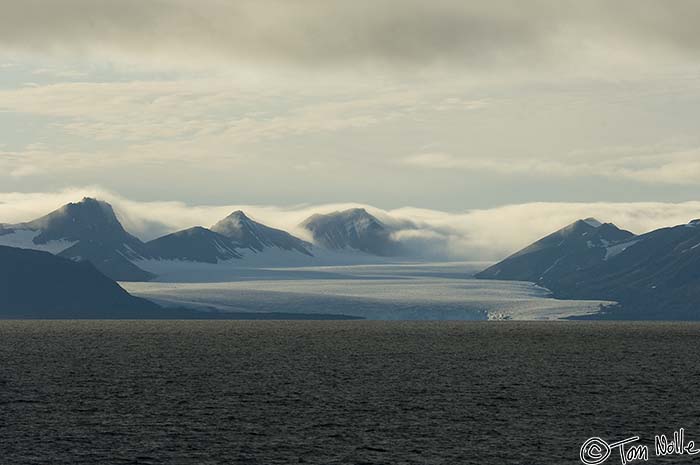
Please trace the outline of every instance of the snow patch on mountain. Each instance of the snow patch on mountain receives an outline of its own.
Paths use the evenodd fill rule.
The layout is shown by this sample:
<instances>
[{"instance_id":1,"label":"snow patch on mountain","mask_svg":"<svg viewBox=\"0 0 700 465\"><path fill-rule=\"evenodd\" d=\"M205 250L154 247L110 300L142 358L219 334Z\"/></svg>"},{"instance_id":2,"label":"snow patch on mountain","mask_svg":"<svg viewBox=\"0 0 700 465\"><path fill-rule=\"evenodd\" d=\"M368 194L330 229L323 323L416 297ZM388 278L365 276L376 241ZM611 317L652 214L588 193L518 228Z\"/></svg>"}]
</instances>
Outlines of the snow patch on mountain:
<instances>
[{"instance_id":1,"label":"snow patch on mountain","mask_svg":"<svg viewBox=\"0 0 700 465\"><path fill-rule=\"evenodd\" d=\"M639 238L634 240L614 245L606 248L606 254L604 260L606 261L618 255L626 250L630 247L639 242Z\"/></svg>"},{"instance_id":2,"label":"snow patch on mountain","mask_svg":"<svg viewBox=\"0 0 700 465\"><path fill-rule=\"evenodd\" d=\"M43 243L35 243L34 241L42 232L38 230L22 229L12 229L14 230L4 231L0 230L0 245L12 247L36 250L45 251L54 254L58 254L74 245L78 241L70 241L63 239L57 240L53 240Z\"/></svg>"}]
</instances>

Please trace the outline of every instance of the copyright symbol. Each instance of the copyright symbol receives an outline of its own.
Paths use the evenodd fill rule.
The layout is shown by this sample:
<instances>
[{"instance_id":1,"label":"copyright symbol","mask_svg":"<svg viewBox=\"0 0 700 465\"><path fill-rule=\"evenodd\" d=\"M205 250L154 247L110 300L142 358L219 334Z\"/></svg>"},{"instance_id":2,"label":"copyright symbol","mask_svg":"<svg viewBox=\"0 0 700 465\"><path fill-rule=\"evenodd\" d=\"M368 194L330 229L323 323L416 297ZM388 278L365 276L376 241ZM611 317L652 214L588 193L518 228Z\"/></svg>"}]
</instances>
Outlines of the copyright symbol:
<instances>
[{"instance_id":1,"label":"copyright symbol","mask_svg":"<svg viewBox=\"0 0 700 465\"><path fill-rule=\"evenodd\" d=\"M605 462L611 456L611 448L608 443L598 437L594 437L587 440L582 446L580 450L580 460L585 465L599 465Z\"/></svg>"}]
</instances>

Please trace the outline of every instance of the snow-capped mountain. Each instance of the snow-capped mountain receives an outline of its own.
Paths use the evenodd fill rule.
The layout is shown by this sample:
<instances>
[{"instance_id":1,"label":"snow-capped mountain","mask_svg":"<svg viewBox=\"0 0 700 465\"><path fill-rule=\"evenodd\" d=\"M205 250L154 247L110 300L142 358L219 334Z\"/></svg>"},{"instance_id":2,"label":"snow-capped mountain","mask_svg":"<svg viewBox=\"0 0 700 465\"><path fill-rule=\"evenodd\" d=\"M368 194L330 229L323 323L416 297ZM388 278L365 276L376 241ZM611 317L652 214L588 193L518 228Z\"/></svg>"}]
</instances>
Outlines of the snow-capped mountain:
<instances>
[{"instance_id":1,"label":"snow-capped mountain","mask_svg":"<svg viewBox=\"0 0 700 465\"><path fill-rule=\"evenodd\" d=\"M87 197L76 203L70 203L34 221L12 225L3 225L0 229L0 245L42 250L75 260L88 260L99 270L107 276L115 280L128 281L140 281L152 279L153 275L137 267L131 261L148 256L145 244L137 238L125 231L108 203Z\"/></svg>"},{"instance_id":2,"label":"snow-capped mountain","mask_svg":"<svg viewBox=\"0 0 700 465\"><path fill-rule=\"evenodd\" d=\"M120 281L146 281L158 277L165 280L212 280L240 274L238 268L268 266L297 266L363 263L372 258L367 252L377 255L390 255L394 245L387 230L373 217L356 216L347 225L356 232L347 234L348 247L326 248L325 243L316 247L284 231L267 226L253 220L240 211L236 211L213 226L212 230L198 226L166 235L146 243L125 231L109 203L91 198L84 198L80 202L70 203L34 221L11 225L0 225L0 245L46 251L76 261L87 260L109 278Z\"/></svg>"},{"instance_id":3,"label":"snow-capped mountain","mask_svg":"<svg viewBox=\"0 0 700 465\"><path fill-rule=\"evenodd\" d=\"M392 230L363 208L356 208L327 214L314 214L299 225L311 232L315 243L328 249L338 251L352 249L374 255L383 256L394 256L402 254L400 243L391 237Z\"/></svg>"},{"instance_id":4,"label":"snow-capped mountain","mask_svg":"<svg viewBox=\"0 0 700 465\"><path fill-rule=\"evenodd\" d=\"M194 227L188 229L169 234L146 243L150 256L162 260L181 260L208 263L215 263L228 260L242 258L241 254L236 251L237 244L227 237L202 227Z\"/></svg>"},{"instance_id":5,"label":"snow-capped mountain","mask_svg":"<svg viewBox=\"0 0 700 465\"><path fill-rule=\"evenodd\" d=\"M610 300L618 302L622 305L609 314L610 318L641 319L700 319L700 221L695 220L685 225L661 229L637 236L627 232L611 228L607 233L588 243L594 232L577 222L576 232L570 231L568 235L554 234L478 274L477 278L533 281L548 288L559 298ZM591 250L587 253L581 247L584 240Z\"/></svg>"},{"instance_id":6,"label":"snow-capped mountain","mask_svg":"<svg viewBox=\"0 0 700 465\"><path fill-rule=\"evenodd\" d=\"M593 218L579 220L545 237L478 274L476 278L506 280L529 281L548 287L552 280L558 280L563 275L605 261L621 251L634 240L635 235L628 231L622 230L610 223L604 224Z\"/></svg>"},{"instance_id":7,"label":"snow-capped mountain","mask_svg":"<svg viewBox=\"0 0 700 465\"><path fill-rule=\"evenodd\" d=\"M627 310L633 310L647 318L700 319L700 223L692 222L685 225L659 229L636 237L631 245L602 265L584 269L578 273L562 279L558 286L560 295L597 294L605 298L622 302Z\"/></svg>"},{"instance_id":8,"label":"snow-capped mountain","mask_svg":"<svg viewBox=\"0 0 700 465\"><path fill-rule=\"evenodd\" d=\"M262 252L269 248L278 248L283 250L300 252L305 255L312 256L311 250L311 244L296 237L285 231L273 228L252 220L243 212L238 210L217 223L209 229L214 232L224 236L228 238L236 244L239 249L247 249L254 252Z\"/></svg>"},{"instance_id":9,"label":"snow-capped mountain","mask_svg":"<svg viewBox=\"0 0 700 465\"><path fill-rule=\"evenodd\" d=\"M134 262L140 267L156 275L159 280L182 282L203 282L238 279L245 273L245 269L272 266L307 266L315 263L316 257L310 252L311 244L301 240L284 231L272 228L254 221L240 211L236 211L209 229L199 226L180 231L158 238L147 243L148 258Z\"/></svg>"}]
</instances>

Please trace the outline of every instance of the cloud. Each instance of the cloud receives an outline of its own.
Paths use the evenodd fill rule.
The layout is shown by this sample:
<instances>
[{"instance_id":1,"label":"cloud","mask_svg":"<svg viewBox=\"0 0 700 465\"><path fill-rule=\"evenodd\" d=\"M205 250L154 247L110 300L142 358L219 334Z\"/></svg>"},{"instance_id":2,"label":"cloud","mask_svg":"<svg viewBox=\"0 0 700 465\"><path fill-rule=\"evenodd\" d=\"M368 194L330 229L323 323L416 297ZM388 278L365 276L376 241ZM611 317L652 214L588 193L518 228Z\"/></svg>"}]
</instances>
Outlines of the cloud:
<instances>
[{"instance_id":1,"label":"cloud","mask_svg":"<svg viewBox=\"0 0 700 465\"><path fill-rule=\"evenodd\" d=\"M657 228L686 223L692 219L700 216L700 201L678 203L650 202L616 203L601 202L595 203L578 203L548 202L517 204L485 209L472 210L462 213L453 213L407 208L394 210L390 213L398 217L416 218L422 229L437 232L447 240L445 248L447 257L487 260L498 260L522 248L540 238L578 219L590 217L595 217L604 222L612 222L635 233L643 233Z\"/></svg>"},{"instance_id":2,"label":"cloud","mask_svg":"<svg viewBox=\"0 0 700 465\"><path fill-rule=\"evenodd\" d=\"M0 155L0 177L6 189L41 190L94 183L136 195L169 197L207 203L229 198L268 202L329 202L351 198L378 204L414 204L446 209L583 195L590 199L643 198L685 199L700 175L700 143L696 126L700 89L696 65L700 42L698 1L609 0L443 0L431 3L424 0L120 0L5 1L0 16L0 114L5 128ZM212 219L224 210L158 202L173 218L152 223L138 203L112 196L133 212L134 227L147 235ZM487 250L452 220L463 217L450 213L440 229L434 220L423 229L401 229L402 240L437 244L436 233L453 245L439 253L469 255L463 250ZM271 222L296 215L297 209L252 206ZM647 146L602 153L592 151L628 144ZM504 239L500 252L516 242Z\"/></svg>"},{"instance_id":3,"label":"cloud","mask_svg":"<svg viewBox=\"0 0 700 465\"><path fill-rule=\"evenodd\" d=\"M469 157L461 158L448 153L435 152L412 155L404 158L403 162L408 165L416 166L421 168L444 169L455 169L469 171L489 171L501 174L545 174L568 175L581 174L576 165L577 161L567 164L558 160L529 158L515 158L511 159L505 158L497 159Z\"/></svg>"},{"instance_id":4,"label":"cloud","mask_svg":"<svg viewBox=\"0 0 700 465\"><path fill-rule=\"evenodd\" d=\"M38 174L42 172L41 168L37 166L29 164L23 164L14 168L9 171L9 175L14 178L21 178Z\"/></svg>"},{"instance_id":5,"label":"cloud","mask_svg":"<svg viewBox=\"0 0 700 465\"><path fill-rule=\"evenodd\" d=\"M493 208L453 212L407 207L387 210L356 203L281 206L269 205L193 205L171 201L135 201L98 187L83 187L48 193L0 193L0 221L7 223L26 221L40 216L70 201L76 201L85 196L101 198L111 203L127 230L146 240L177 230L197 225L209 226L236 210L241 209L257 220L272 226L284 229L308 239L304 231L299 230L298 224L313 213L325 213L355 207L363 207L397 230L395 237L412 247L423 258L438 260L498 260L542 237L580 218L595 217L604 222L612 222L635 233L643 233L657 228L685 223L700 216L700 201L676 203L650 202L617 203L532 203L509 205Z\"/></svg>"},{"instance_id":6,"label":"cloud","mask_svg":"<svg viewBox=\"0 0 700 465\"><path fill-rule=\"evenodd\" d=\"M54 78L63 79L83 79L88 77L90 75L86 72L73 69L65 69L43 68L39 68L32 71L32 74L38 76L46 76Z\"/></svg>"},{"instance_id":7,"label":"cloud","mask_svg":"<svg viewBox=\"0 0 700 465\"><path fill-rule=\"evenodd\" d=\"M371 62L414 65L441 62L475 65L506 63L527 66L553 58L570 57L575 60L586 54L612 62L638 54L645 55L653 48L697 55L700 36L695 20L700 12L700 5L692 0L680 0L662 3L652 0L589 0L531 0L524 6L520 0L498 0L426 2L422 0L308 0L291 2L286 0L202 0L195 2L187 0L64 0L58 1L24 0L20 2L5 2L0 20L0 47L10 50L31 51L43 53L104 54L155 61L178 60L182 63L208 61L228 64L245 62L326 65Z\"/></svg>"},{"instance_id":8,"label":"cloud","mask_svg":"<svg viewBox=\"0 0 700 465\"><path fill-rule=\"evenodd\" d=\"M301 135L368 127L399 118L410 112L417 105L431 105L426 95L416 90L353 87L355 94L349 94L349 87L318 89L318 94L312 97L306 96L299 89L291 90L283 86L274 92L257 85L233 86L229 79L188 79L190 80L110 82L73 82L0 90L0 111L41 116L53 118L52 127L61 129L64 133L99 142L146 143L142 146L162 141L174 142L174 147L182 146L183 140L192 142L186 151L207 151L215 144L221 147ZM459 102L452 105L468 106L470 102ZM162 146L153 151L164 152Z\"/></svg>"},{"instance_id":9,"label":"cloud","mask_svg":"<svg viewBox=\"0 0 700 465\"><path fill-rule=\"evenodd\" d=\"M650 183L680 184L695 185L700 177L700 149L643 157L626 157L611 164L613 168L612 175L617 175L639 181Z\"/></svg>"},{"instance_id":10,"label":"cloud","mask_svg":"<svg viewBox=\"0 0 700 465\"><path fill-rule=\"evenodd\" d=\"M669 153L625 155L617 154L608 158L597 159L590 154L577 153L575 157L567 156L556 159L538 158L487 158L459 157L448 153L436 152L414 154L400 159L401 163L423 169L458 170L469 172L489 172L508 175L527 175L569 177L602 177L616 179L627 179L650 184L695 185L700 177L700 149L678 151ZM629 149L633 154L636 149Z\"/></svg>"}]
</instances>

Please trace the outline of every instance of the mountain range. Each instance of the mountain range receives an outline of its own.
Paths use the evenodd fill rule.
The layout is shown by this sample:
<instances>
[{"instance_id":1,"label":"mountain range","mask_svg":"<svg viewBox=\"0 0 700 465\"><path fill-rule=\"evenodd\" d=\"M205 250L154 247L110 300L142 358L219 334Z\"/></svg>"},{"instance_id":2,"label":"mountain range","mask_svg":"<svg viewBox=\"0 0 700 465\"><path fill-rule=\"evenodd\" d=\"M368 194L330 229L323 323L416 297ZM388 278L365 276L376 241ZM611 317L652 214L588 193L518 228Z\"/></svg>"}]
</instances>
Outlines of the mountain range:
<instances>
[{"instance_id":1,"label":"mountain range","mask_svg":"<svg viewBox=\"0 0 700 465\"><path fill-rule=\"evenodd\" d=\"M534 282L552 291L554 297L565 299L589 299L614 301L618 304L597 317L616 319L700 319L700 220L695 220L685 225L659 229L642 235L635 235L609 223L603 224L593 219L578 221L536 242L476 275L480 279L516 280Z\"/></svg>"},{"instance_id":2,"label":"mountain range","mask_svg":"<svg viewBox=\"0 0 700 465\"><path fill-rule=\"evenodd\" d=\"M104 275L88 261L64 258L44 251L0 246L0 319L214 319L237 320L281 320L298 319L329 320L362 319L358 317L336 314L315 314L268 312L253 313L249 312L221 312L212 309L208 310L181 308L164 308L148 300L132 296L117 283Z\"/></svg>"},{"instance_id":3,"label":"mountain range","mask_svg":"<svg viewBox=\"0 0 700 465\"><path fill-rule=\"evenodd\" d=\"M270 264L282 266L293 258L295 263L320 264L323 257L389 257L393 259L408 255L407 247L395 238L394 229L363 209L359 208L311 216L298 225L312 240L306 241L285 231L267 226L252 219L241 211L235 211L209 228L195 226L145 242L126 231L109 203L91 198L85 198L79 202L70 203L38 219L24 223L0 225L0 245L49 252L25 257L28 261L68 275L72 273L89 282L85 262L89 262L91 270L115 281L144 281L153 279L163 268L173 265L202 267L205 273L213 271L206 266L227 267L252 266L260 258L268 258ZM599 317L641 319L700 319L700 220L639 235L619 228L611 223L602 223L592 218L577 221L541 239L477 274L478 279L529 281L549 289L556 298L616 301L619 305L607 308ZM59 262L49 262L50 253L56 255ZM71 262L83 268L68 269Z\"/></svg>"},{"instance_id":4,"label":"mountain range","mask_svg":"<svg viewBox=\"0 0 700 465\"><path fill-rule=\"evenodd\" d=\"M126 232L117 218L112 208L108 203L85 197L81 202L68 204L38 219L29 222L12 225L4 225L0 227L0 244L30 248L52 252L62 257L78 260L88 260L100 271L115 280L132 281L146 281L152 279L154 275L139 268L132 262L150 256L145 244L134 236Z\"/></svg>"},{"instance_id":5,"label":"mountain range","mask_svg":"<svg viewBox=\"0 0 700 465\"><path fill-rule=\"evenodd\" d=\"M400 252L400 244L391 238L393 230L363 209L354 209L322 215L313 215L299 226L313 237L313 244L282 230L273 228L253 220L241 211L236 211L209 228L198 226L179 231L145 242L127 232L118 219L111 205L103 201L85 197L80 202L70 203L38 219L25 223L0 225L0 245L42 250L75 260L87 260L108 277L117 281L147 281L155 278L157 274L145 268L163 268L163 263L176 262L182 264L225 264L233 266L243 266L260 257L268 257L279 265L294 258L294 263L313 264L319 254L360 254L367 256L397 256Z\"/></svg>"}]
</instances>

